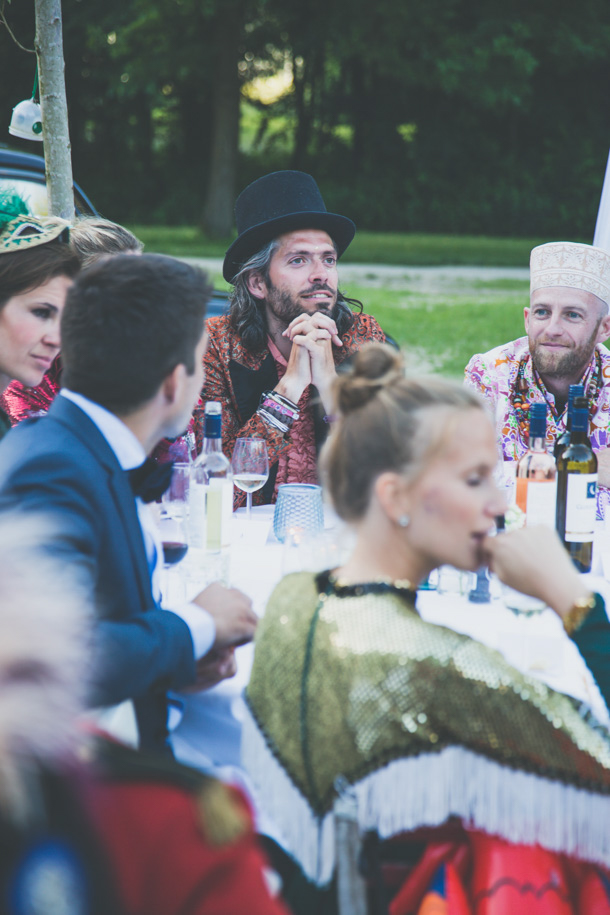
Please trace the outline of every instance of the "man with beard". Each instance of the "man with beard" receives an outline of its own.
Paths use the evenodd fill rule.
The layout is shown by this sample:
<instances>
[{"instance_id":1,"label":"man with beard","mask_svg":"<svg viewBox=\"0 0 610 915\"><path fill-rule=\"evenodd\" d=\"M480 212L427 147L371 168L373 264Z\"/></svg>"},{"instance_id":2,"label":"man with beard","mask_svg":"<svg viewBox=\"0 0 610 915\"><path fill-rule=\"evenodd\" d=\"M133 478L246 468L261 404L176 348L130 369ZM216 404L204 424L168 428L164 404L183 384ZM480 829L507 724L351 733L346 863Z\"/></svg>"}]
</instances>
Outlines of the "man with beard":
<instances>
[{"instance_id":1,"label":"man with beard","mask_svg":"<svg viewBox=\"0 0 610 915\"><path fill-rule=\"evenodd\" d=\"M199 447L202 439L205 402L220 401L223 409L223 450L230 458L237 437L262 437L267 443L271 473L266 486L254 496L257 502L274 502L278 485L290 482L317 483L316 457L332 419L332 385L338 367L368 340L384 341L384 334L374 318L363 314L361 303L343 296L338 288L337 261L353 239L356 227L348 218L328 212L314 178L300 171L281 171L264 176L247 187L237 199L235 211L238 236L225 255L223 275L234 286L228 315L208 320L209 347L205 357L206 380L194 416ZM238 506L245 498L241 492L235 500Z\"/></svg>"},{"instance_id":2,"label":"man with beard","mask_svg":"<svg viewBox=\"0 0 610 915\"><path fill-rule=\"evenodd\" d=\"M610 336L610 253L594 246L567 242L554 242L532 249L530 261L530 306L524 309L526 336L472 358L466 368L466 383L480 392L491 401L495 414L499 444L504 461L516 461L527 451L529 436L529 405L536 402L547 404L547 447L551 451L557 437L566 430L569 385L579 383L584 385L590 412L590 439L598 459L598 514L603 517L610 500L610 458L608 450L610 425L610 351L601 343Z\"/></svg>"}]
</instances>

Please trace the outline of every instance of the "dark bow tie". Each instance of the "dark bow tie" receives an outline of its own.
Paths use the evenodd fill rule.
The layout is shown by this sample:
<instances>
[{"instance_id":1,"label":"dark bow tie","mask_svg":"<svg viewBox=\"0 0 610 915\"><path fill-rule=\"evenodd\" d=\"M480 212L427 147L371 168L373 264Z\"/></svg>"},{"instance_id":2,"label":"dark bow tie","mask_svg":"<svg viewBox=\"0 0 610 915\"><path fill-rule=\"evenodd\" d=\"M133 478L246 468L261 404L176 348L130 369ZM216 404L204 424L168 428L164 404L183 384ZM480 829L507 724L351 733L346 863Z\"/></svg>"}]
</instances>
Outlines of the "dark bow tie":
<instances>
[{"instance_id":1,"label":"dark bow tie","mask_svg":"<svg viewBox=\"0 0 610 915\"><path fill-rule=\"evenodd\" d=\"M128 471L129 480L134 495L141 498L143 502L147 503L158 500L168 488L170 484L173 466L172 462L160 464L151 458L147 458L143 464Z\"/></svg>"}]
</instances>

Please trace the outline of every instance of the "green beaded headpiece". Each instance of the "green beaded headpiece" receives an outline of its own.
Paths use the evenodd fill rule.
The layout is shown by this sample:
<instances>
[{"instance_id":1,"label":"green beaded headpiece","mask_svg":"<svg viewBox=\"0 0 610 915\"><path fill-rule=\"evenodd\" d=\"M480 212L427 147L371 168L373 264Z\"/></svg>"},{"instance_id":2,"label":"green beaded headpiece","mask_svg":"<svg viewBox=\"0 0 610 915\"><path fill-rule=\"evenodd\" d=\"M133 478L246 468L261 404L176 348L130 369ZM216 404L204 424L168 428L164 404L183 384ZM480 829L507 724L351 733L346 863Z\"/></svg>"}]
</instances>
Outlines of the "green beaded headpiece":
<instances>
[{"instance_id":1,"label":"green beaded headpiece","mask_svg":"<svg viewBox=\"0 0 610 915\"><path fill-rule=\"evenodd\" d=\"M69 239L69 223L57 217L42 217L30 215L24 201L14 192L0 194L0 254L26 250L50 242L57 238L68 243Z\"/></svg>"}]
</instances>

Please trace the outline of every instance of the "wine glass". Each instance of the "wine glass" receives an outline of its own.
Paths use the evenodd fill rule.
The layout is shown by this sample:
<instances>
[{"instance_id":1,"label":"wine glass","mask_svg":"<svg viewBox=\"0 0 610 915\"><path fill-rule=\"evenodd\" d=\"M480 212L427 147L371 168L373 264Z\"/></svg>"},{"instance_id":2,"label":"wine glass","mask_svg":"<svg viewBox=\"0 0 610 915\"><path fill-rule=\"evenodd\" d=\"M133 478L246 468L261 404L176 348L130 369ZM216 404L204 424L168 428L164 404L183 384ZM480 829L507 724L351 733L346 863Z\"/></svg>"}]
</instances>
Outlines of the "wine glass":
<instances>
[{"instance_id":1,"label":"wine glass","mask_svg":"<svg viewBox=\"0 0 610 915\"><path fill-rule=\"evenodd\" d=\"M164 572L162 590L166 599L170 599L170 591L177 589L177 582L171 572L174 567L183 560L188 551L188 544L187 527L189 519L189 501L190 467L188 463L177 462L173 465L170 485L162 497L162 505L163 513L159 520L159 529L163 552L163 568ZM172 583L176 585L173 589Z\"/></svg>"},{"instance_id":2,"label":"wine glass","mask_svg":"<svg viewBox=\"0 0 610 915\"><path fill-rule=\"evenodd\" d=\"M176 576L172 573L176 565L182 561L188 552L188 540L186 526L186 516L176 517L169 514L163 514L158 521L158 527L163 554L163 577L161 581L161 589L165 606L171 606L176 603L181 603L184 599L184 584L180 575ZM180 591L177 595L178 586Z\"/></svg>"},{"instance_id":3,"label":"wine glass","mask_svg":"<svg viewBox=\"0 0 610 915\"><path fill-rule=\"evenodd\" d=\"M168 515L176 520L187 520L189 513L190 463L178 462L173 465L171 478L169 487L162 496L162 504L165 511Z\"/></svg>"},{"instance_id":4,"label":"wine glass","mask_svg":"<svg viewBox=\"0 0 610 915\"><path fill-rule=\"evenodd\" d=\"M259 438L238 438L235 445L231 462L234 484L247 494L247 520L251 518L252 493L262 487L268 479L269 473L269 463L266 442Z\"/></svg>"}]
</instances>

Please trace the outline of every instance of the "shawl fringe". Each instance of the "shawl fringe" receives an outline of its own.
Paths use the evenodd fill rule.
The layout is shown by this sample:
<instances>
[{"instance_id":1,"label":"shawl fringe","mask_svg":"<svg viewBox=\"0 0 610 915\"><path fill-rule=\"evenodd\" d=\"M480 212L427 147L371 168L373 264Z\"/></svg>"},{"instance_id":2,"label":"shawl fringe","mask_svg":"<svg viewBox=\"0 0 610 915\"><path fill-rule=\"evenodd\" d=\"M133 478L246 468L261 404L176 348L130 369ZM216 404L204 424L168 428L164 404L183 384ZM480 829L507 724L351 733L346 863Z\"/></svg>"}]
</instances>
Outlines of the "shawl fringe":
<instances>
[{"instance_id":1,"label":"shawl fringe","mask_svg":"<svg viewBox=\"0 0 610 915\"><path fill-rule=\"evenodd\" d=\"M454 746L437 753L397 760L367 776L346 789L356 800L358 825L361 832L375 830L382 839L424 826L439 826L451 816L460 816L465 826L495 835L514 843L532 844L610 868L610 797L503 766L463 748ZM335 832L333 811L321 818L315 816L309 805L270 750L251 713L247 710L243 726L242 759L253 780L261 806L276 824L285 844L285 848L299 863L309 880L321 886L331 881L335 867Z\"/></svg>"}]
</instances>

